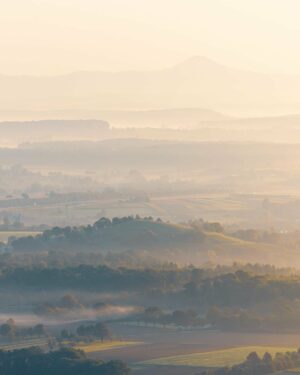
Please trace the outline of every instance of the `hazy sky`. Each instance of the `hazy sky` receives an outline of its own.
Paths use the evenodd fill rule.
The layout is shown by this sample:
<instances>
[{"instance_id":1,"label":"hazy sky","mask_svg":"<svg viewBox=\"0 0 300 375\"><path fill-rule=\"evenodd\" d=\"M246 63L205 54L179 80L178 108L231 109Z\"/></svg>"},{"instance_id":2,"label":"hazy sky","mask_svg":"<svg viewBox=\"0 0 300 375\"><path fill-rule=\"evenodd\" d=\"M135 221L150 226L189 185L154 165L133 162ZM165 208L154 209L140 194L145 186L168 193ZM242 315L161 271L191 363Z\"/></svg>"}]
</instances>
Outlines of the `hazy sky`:
<instances>
[{"instance_id":1,"label":"hazy sky","mask_svg":"<svg viewBox=\"0 0 300 375\"><path fill-rule=\"evenodd\" d=\"M300 73L300 0L0 0L0 73L9 74L57 74L80 70L101 70L150 69L170 66L195 55L202 55L229 65L256 70Z\"/></svg>"}]
</instances>

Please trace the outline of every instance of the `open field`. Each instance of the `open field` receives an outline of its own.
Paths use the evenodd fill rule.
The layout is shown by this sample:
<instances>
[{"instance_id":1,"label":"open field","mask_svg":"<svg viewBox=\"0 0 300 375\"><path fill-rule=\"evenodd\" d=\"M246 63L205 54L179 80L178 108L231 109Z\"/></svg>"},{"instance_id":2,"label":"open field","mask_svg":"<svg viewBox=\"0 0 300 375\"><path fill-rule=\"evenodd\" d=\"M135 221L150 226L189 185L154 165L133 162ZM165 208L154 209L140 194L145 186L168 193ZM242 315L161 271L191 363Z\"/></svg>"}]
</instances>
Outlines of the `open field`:
<instances>
[{"instance_id":1,"label":"open field","mask_svg":"<svg viewBox=\"0 0 300 375\"><path fill-rule=\"evenodd\" d=\"M29 225L37 225L41 223L41 217L44 224L57 225L62 223L76 225L97 220L101 215L108 217L134 215L160 217L165 220L169 220L173 222L180 222L186 220L204 218L209 221L219 221L225 223L237 220L243 220L257 218L257 212L261 213L260 211L262 202L265 197L258 195L254 195L249 197L236 195L232 196L228 194L206 193L184 194L160 196L152 196L150 202L134 202L126 200L114 199L91 200L75 202L52 203L54 204L18 207L5 207L0 210L14 214L21 213L24 221ZM287 201L292 198L288 197L283 202Z\"/></svg>"},{"instance_id":2,"label":"open field","mask_svg":"<svg viewBox=\"0 0 300 375\"><path fill-rule=\"evenodd\" d=\"M197 353L186 355L182 355L171 357L160 358L144 362L140 364L147 365L156 365L179 366L208 367L219 367L232 366L239 363L243 362L247 358L248 354L252 352L256 352L259 356L263 356L267 352L274 356L277 352L296 351L295 347L250 346L244 347L237 347L228 349L211 351L207 352Z\"/></svg>"},{"instance_id":3,"label":"open field","mask_svg":"<svg viewBox=\"0 0 300 375\"><path fill-rule=\"evenodd\" d=\"M110 342L95 342L88 344L80 344L76 346L76 349L82 350L87 353L99 352L108 350L121 348L129 346L134 346L142 344L142 342L126 341L114 341Z\"/></svg>"},{"instance_id":4,"label":"open field","mask_svg":"<svg viewBox=\"0 0 300 375\"><path fill-rule=\"evenodd\" d=\"M163 330L157 327L138 327L119 324L115 323L110 326L123 341L143 342L143 345L133 345L122 347L116 347L108 350L88 353L89 357L96 359L106 360L119 359L126 361L133 370L133 375L166 375L170 374L175 375L193 375L203 368L202 366L190 363L189 365L155 365L156 361L171 357L181 357L198 356L203 353L203 355L208 356L208 352L213 353L209 355L215 357L216 352L222 352L231 351L231 357L233 348L247 348L242 355L248 355L251 350L260 348L263 353L267 350L274 352L279 351L285 351L297 348L300 342L300 335L296 334L240 333L236 332L206 331L189 331ZM237 349L235 349L235 360L238 360L237 355Z\"/></svg>"},{"instance_id":5,"label":"open field","mask_svg":"<svg viewBox=\"0 0 300 375\"><path fill-rule=\"evenodd\" d=\"M0 242L7 242L10 237L14 237L18 238L28 236L35 236L41 233L42 232L32 231L0 231Z\"/></svg>"}]
</instances>

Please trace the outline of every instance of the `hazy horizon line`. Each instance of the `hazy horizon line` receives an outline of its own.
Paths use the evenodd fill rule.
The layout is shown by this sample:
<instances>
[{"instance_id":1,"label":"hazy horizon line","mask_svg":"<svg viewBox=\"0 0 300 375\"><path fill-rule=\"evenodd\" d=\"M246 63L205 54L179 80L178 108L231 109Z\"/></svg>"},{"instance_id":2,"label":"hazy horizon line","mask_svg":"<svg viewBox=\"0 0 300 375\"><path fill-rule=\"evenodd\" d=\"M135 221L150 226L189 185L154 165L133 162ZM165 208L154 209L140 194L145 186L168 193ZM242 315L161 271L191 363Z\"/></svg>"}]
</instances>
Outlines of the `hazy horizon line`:
<instances>
[{"instance_id":1,"label":"hazy horizon line","mask_svg":"<svg viewBox=\"0 0 300 375\"><path fill-rule=\"evenodd\" d=\"M300 76L300 74L295 73L291 74L279 72L270 72L272 73L266 71L240 67L224 63L212 58L200 54L198 55L193 55L185 59L171 65L166 66L158 68L150 68L144 67L132 69L118 69L114 70L102 69L90 69L92 70L85 69L71 70L68 72L57 74L14 74L0 73L0 77L27 78L27 77L34 78L56 78L70 76L77 74L86 74L101 73L115 75L113 74L128 73L151 72L158 72L176 68L186 64L194 62L197 63L206 62L223 68L230 69L238 71L245 72L260 74L272 76Z\"/></svg>"}]
</instances>

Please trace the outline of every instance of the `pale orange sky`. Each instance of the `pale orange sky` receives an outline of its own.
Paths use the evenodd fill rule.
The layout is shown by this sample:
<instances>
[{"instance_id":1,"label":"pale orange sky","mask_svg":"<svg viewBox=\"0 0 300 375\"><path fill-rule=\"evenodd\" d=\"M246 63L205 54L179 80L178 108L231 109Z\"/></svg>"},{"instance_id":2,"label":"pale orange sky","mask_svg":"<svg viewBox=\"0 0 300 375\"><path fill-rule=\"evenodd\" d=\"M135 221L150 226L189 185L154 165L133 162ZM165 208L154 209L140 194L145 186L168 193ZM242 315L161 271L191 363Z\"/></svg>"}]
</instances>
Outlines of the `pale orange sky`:
<instances>
[{"instance_id":1,"label":"pale orange sky","mask_svg":"<svg viewBox=\"0 0 300 375\"><path fill-rule=\"evenodd\" d=\"M61 74L78 70L100 70L153 69L169 66L195 55L203 55L225 64L246 69L275 72L300 73L300 21L300 0L62 0L0 0L0 74Z\"/></svg>"}]
</instances>

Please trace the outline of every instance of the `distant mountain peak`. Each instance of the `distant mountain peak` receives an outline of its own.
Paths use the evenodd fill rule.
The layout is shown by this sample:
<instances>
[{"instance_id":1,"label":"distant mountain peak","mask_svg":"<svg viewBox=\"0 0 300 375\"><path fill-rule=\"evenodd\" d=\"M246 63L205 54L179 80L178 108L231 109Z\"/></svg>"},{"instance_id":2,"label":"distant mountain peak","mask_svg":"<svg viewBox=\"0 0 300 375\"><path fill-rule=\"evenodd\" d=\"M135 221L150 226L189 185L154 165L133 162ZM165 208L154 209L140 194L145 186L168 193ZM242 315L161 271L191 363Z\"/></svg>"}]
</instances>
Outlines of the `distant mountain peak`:
<instances>
[{"instance_id":1,"label":"distant mountain peak","mask_svg":"<svg viewBox=\"0 0 300 375\"><path fill-rule=\"evenodd\" d=\"M198 55L196 55L176 65L175 64L175 68L191 68L210 67L214 66L217 67L222 67L222 65L215 61L211 59L204 56Z\"/></svg>"}]
</instances>

